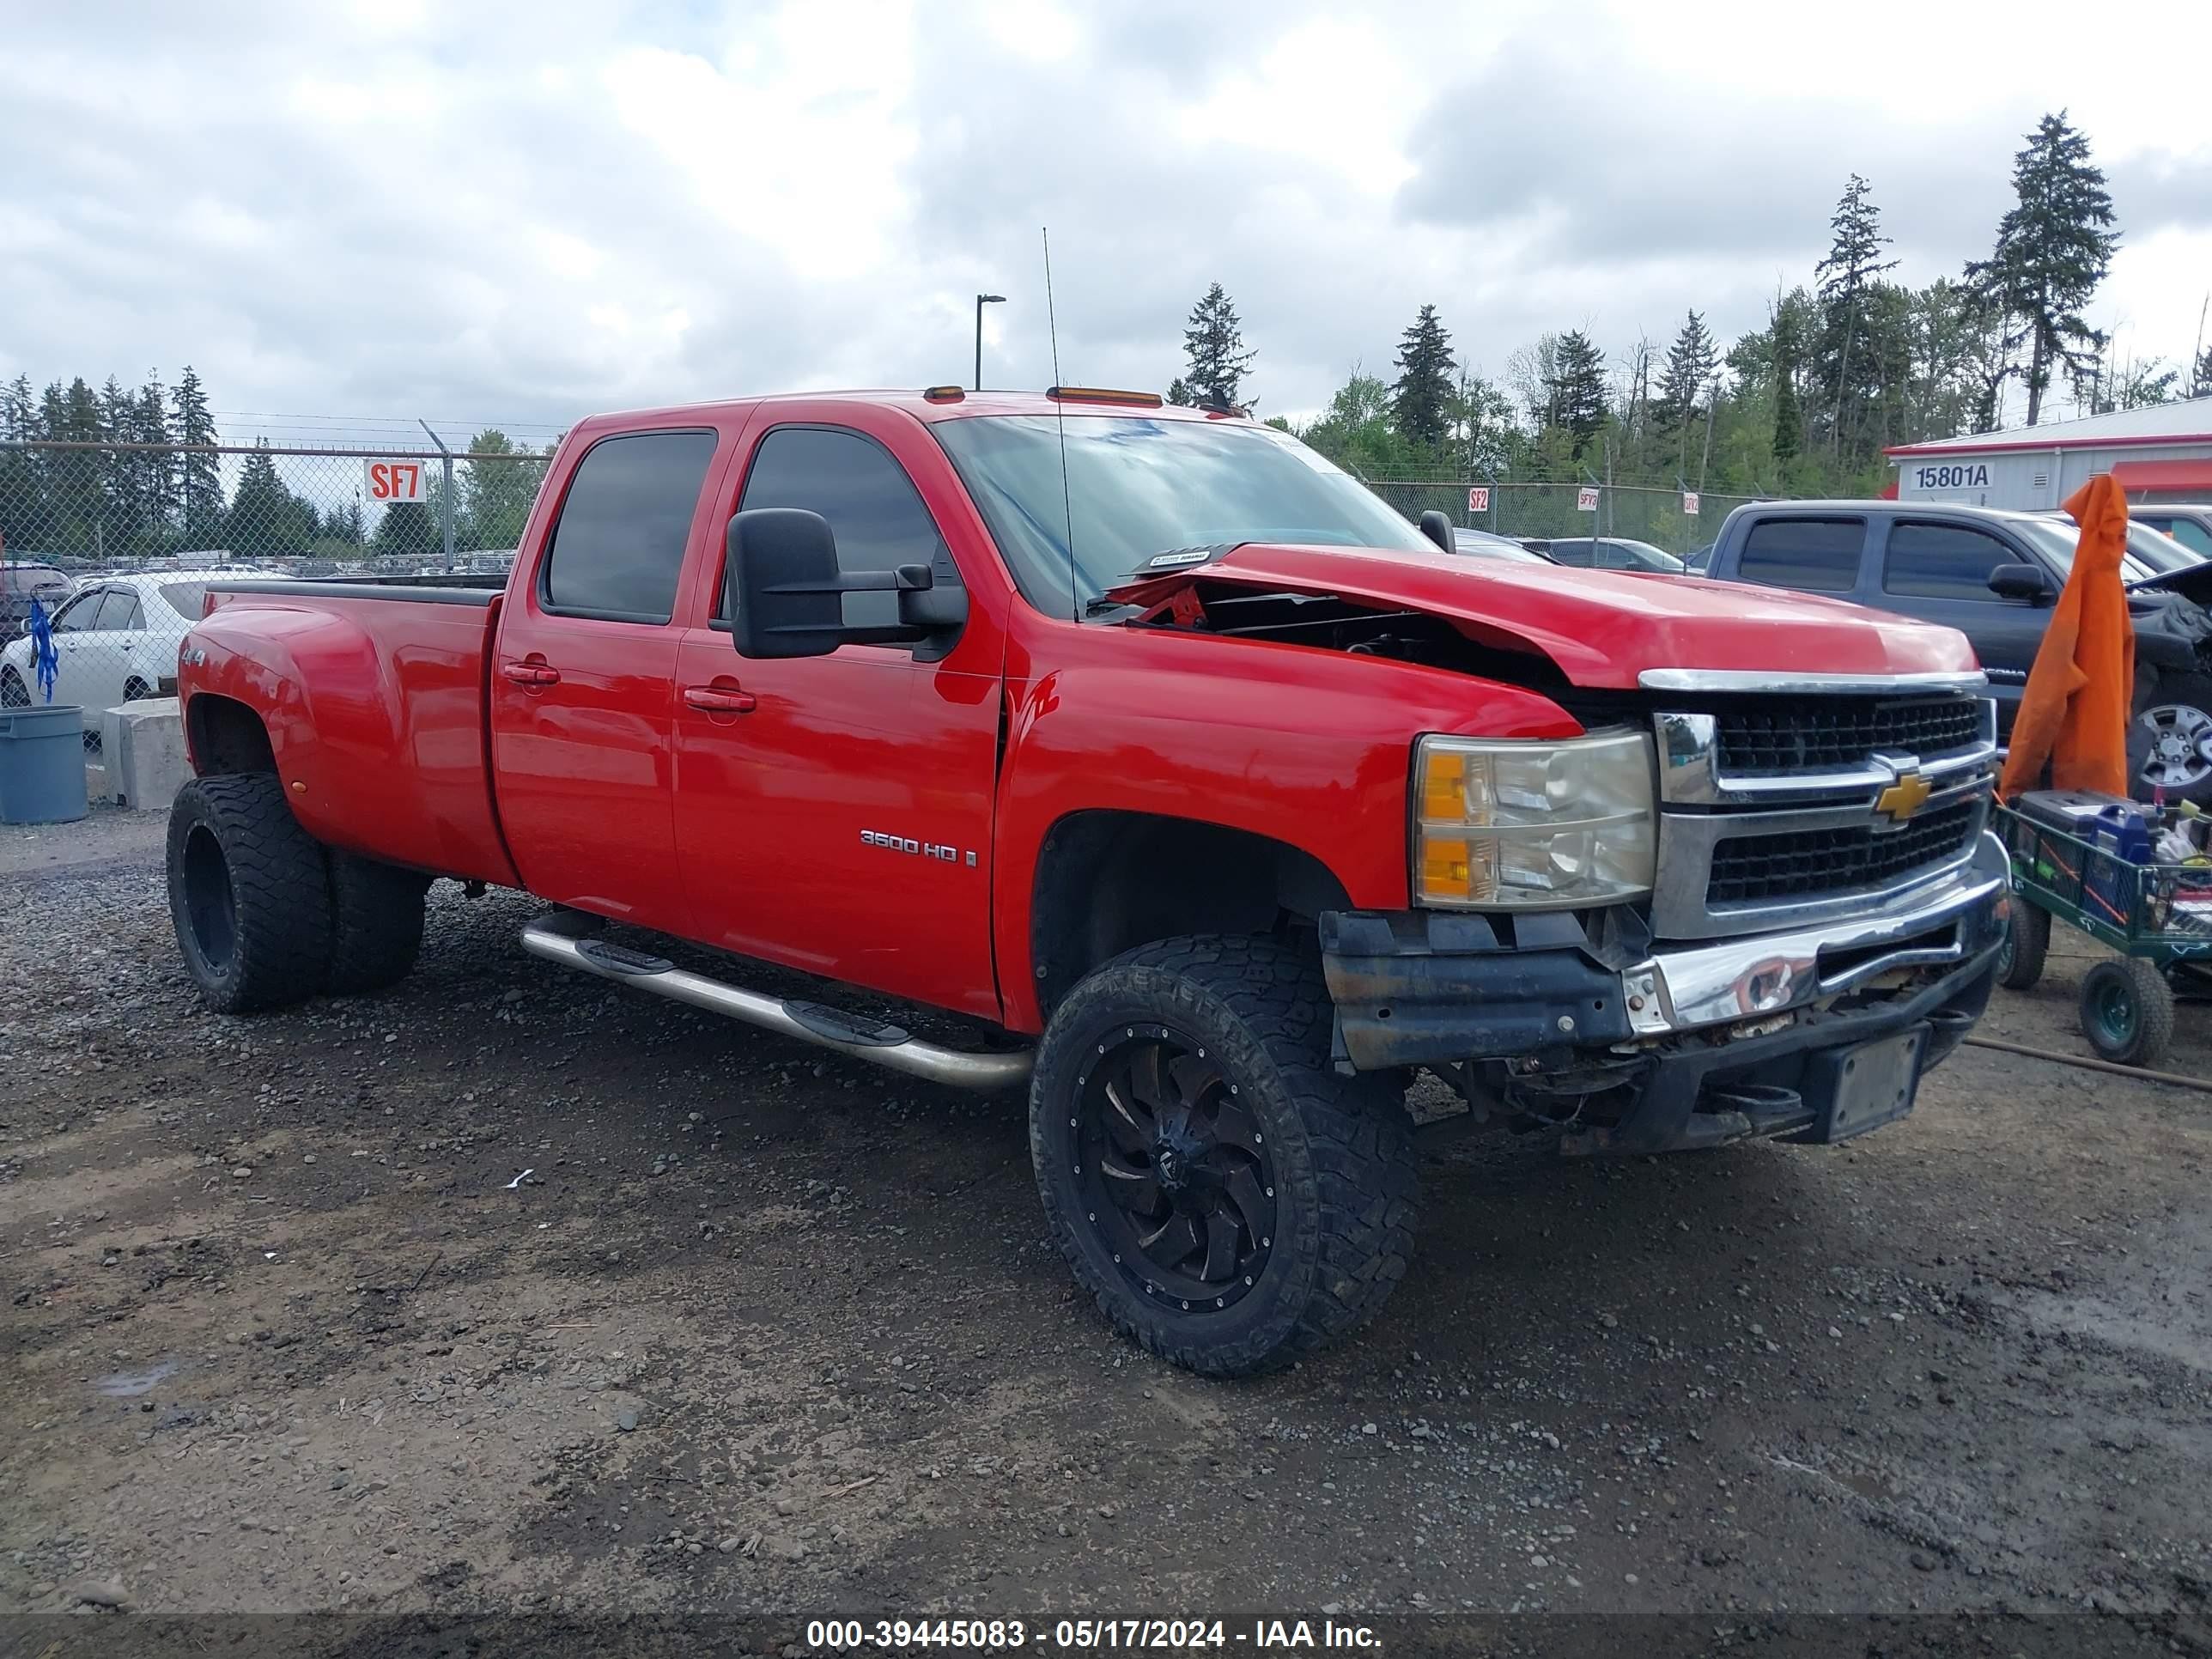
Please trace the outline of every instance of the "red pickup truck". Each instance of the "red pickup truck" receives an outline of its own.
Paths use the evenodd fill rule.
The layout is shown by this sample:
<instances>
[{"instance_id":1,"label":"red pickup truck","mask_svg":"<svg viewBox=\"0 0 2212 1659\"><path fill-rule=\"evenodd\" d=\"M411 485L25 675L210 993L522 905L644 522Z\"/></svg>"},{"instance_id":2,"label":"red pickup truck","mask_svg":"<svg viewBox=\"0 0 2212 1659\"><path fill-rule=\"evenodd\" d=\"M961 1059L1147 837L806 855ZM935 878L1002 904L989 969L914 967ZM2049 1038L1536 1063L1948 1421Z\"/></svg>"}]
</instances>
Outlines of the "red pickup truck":
<instances>
[{"instance_id":1,"label":"red pickup truck","mask_svg":"<svg viewBox=\"0 0 2212 1659\"><path fill-rule=\"evenodd\" d=\"M520 939L536 956L949 1085L1029 1087L1035 1171L1051 1230L1110 1320L1158 1355L1221 1375L1285 1364L1372 1315L1407 1265L1417 1197L1407 1088L1422 1067L1446 1079L1472 1115L1594 1154L1709 1146L1751 1137L1832 1142L1894 1118L1984 1009L2002 933L2004 858L1984 827L1995 747L1990 702L1962 636L1816 598L1660 576L1454 557L1440 514L1419 530L1292 437L1235 415L1071 387L1020 396L943 389L754 399L590 418L561 445L503 589L304 581L224 584L182 647L179 684L196 776L173 809L167 865L176 929L189 971L215 1008L237 1012L389 983L415 960L431 878L520 887L556 906ZM746 988L745 957L988 1022L987 1041L951 1048L836 1005ZM702 974L659 955L653 933L728 954Z\"/></svg>"}]
</instances>

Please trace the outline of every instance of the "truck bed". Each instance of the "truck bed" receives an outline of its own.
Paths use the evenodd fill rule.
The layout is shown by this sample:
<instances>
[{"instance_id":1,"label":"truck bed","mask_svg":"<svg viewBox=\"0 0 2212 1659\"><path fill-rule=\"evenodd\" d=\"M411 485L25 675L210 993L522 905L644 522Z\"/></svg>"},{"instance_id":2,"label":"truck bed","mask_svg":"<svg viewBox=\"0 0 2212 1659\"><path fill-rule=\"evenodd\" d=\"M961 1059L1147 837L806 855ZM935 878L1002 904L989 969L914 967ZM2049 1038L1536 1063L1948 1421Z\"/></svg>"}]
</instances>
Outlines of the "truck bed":
<instances>
[{"instance_id":1,"label":"truck bed","mask_svg":"<svg viewBox=\"0 0 2212 1659\"><path fill-rule=\"evenodd\" d=\"M244 580L211 586L207 612L187 644L206 653L198 696L231 695L249 708L266 709L270 744L297 817L319 839L357 853L438 874L511 885L519 882L499 828L488 762L489 647L505 587L500 579L442 575L400 580ZM270 709L264 682L269 668L281 666L287 694ZM206 711L193 716L195 732L206 728Z\"/></svg>"}]
</instances>

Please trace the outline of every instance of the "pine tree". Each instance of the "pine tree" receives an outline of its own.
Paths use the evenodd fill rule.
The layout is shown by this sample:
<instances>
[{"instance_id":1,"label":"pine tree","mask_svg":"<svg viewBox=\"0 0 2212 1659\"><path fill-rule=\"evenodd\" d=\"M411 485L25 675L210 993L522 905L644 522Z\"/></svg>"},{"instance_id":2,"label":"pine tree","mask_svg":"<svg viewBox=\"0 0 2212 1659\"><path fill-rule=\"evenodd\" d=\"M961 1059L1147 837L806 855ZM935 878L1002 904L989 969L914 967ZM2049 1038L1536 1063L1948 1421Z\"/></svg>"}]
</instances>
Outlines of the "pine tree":
<instances>
[{"instance_id":1,"label":"pine tree","mask_svg":"<svg viewBox=\"0 0 2212 1659\"><path fill-rule=\"evenodd\" d=\"M1861 409L1874 380L1864 366L1869 355L1863 346L1863 317L1869 290L1882 274L1895 268L1899 261L1881 256L1892 240L1880 232L1880 210L1871 199L1869 181L1854 172L1832 216L1832 246L1815 269L1821 325L1814 349L1831 447L1839 455L1861 427Z\"/></svg>"},{"instance_id":2,"label":"pine tree","mask_svg":"<svg viewBox=\"0 0 2212 1659\"><path fill-rule=\"evenodd\" d=\"M1179 376L1171 380L1165 396L1166 402L1173 405L1185 407L1194 406L1196 401L1186 380Z\"/></svg>"},{"instance_id":3,"label":"pine tree","mask_svg":"<svg viewBox=\"0 0 2212 1659\"><path fill-rule=\"evenodd\" d=\"M422 556L439 550L441 546L441 526L425 502L403 501L388 506L380 516L371 543L376 554L387 556Z\"/></svg>"},{"instance_id":4,"label":"pine tree","mask_svg":"<svg viewBox=\"0 0 2212 1659\"><path fill-rule=\"evenodd\" d=\"M151 374L136 398L134 427L137 442L149 447L137 456L138 473L150 540L148 551L156 551L169 545L174 536L180 495L177 457L167 447L170 442L166 394L156 374Z\"/></svg>"},{"instance_id":5,"label":"pine tree","mask_svg":"<svg viewBox=\"0 0 2212 1659\"><path fill-rule=\"evenodd\" d=\"M2081 314L2105 276L2119 240L2104 173L2090 164L2087 137L2068 123L2064 111L2045 116L2015 158L2014 178L2017 204L2001 221L1991 258L1967 265L1966 277L1993 307L2020 320L2030 354L2024 375L2028 392L2027 425L2036 425L2055 370L2063 366L2077 389L2093 369L2105 339Z\"/></svg>"},{"instance_id":6,"label":"pine tree","mask_svg":"<svg viewBox=\"0 0 2212 1659\"><path fill-rule=\"evenodd\" d=\"M0 546L22 554L35 550L46 518L40 483L33 452L21 447L39 436L38 406L28 375L21 373L0 392Z\"/></svg>"},{"instance_id":7,"label":"pine tree","mask_svg":"<svg viewBox=\"0 0 2212 1659\"><path fill-rule=\"evenodd\" d=\"M1241 405L1241 386L1255 354L1244 346L1238 315L1221 284L1216 282L1192 309L1184 337L1188 368L1184 378L1187 393L1194 404L1217 402L1233 407Z\"/></svg>"},{"instance_id":8,"label":"pine tree","mask_svg":"<svg viewBox=\"0 0 2212 1659\"><path fill-rule=\"evenodd\" d=\"M1719 361L1718 347L1698 312L1692 308L1669 352L1661 380L1660 401L1655 412L1662 429L1678 433L1677 473L1686 473L1690 432L1700 398L1713 380Z\"/></svg>"},{"instance_id":9,"label":"pine tree","mask_svg":"<svg viewBox=\"0 0 2212 1659\"><path fill-rule=\"evenodd\" d=\"M93 447L47 450L40 470L48 527L45 533L52 550L100 556L103 555L106 501L98 451ZM99 395L79 376L65 388L58 381L49 386L42 396L40 419L43 438L64 443L97 447L104 436Z\"/></svg>"},{"instance_id":10,"label":"pine tree","mask_svg":"<svg viewBox=\"0 0 2212 1659\"><path fill-rule=\"evenodd\" d=\"M126 391L115 375L110 374L99 393L100 438L108 446L97 455L104 501L101 543L103 551L112 556L146 552L149 509L144 498L138 454L127 447L136 441L137 416L135 395Z\"/></svg>"},{"instance_id":11,"label":"pine tree","mask_svg":"<svg viewBox=\"0 0 2212 1659\"><path fill-rule=\"evenodd\" d=\"M1775 422L1769 451L1777 462L1787 462L1800 453L1803 416L1796 388L1795 368L1783 373L1778 380L1775 406Z\"/></svg>"},{"instance_id":12,"label":"pine tree","mask_svg":"<svg viewBox=\"0 0 2212 1659\"><path fill-rule=\"evenodd\" d=\"M213 454L186 453L179 457L178 471L184 536L187 546L198 550L213 549L224 520L224 499L217 459ZM187 452L207 449L220 442L204 388L193 368L186 364L172 394L175 441Z\"/></svg>"},{"instance_id":13,"label":"pine tree","mask_svg":"<svg viewBox=\"0 0 2212 1659\"><path fill-rule=\"evenodd\" d=\"M1405 330L1395 361L1401 374L1393 386L1392 417L1400 434L1411 445L1433 451L1442 445L1449 429L1457 362L1450 349L1450 337L1431 304L1423 304L1415 321Z\"/></svg>"},{"instance_id":14,"label":"pine tree","mask_svg":"<svg viewBox=\"0 0 2212 1659\"><path fill-rule=\"evenodd\" d=\"M353 549L361 549L364 544L362 509L359 499L356 498L331 509L325 516L324 534L326 538L340 542Z\"/></svg>"},{"instance_id":15,"label":"pine tree","mask_svg":"<svg viewBox=\"0 0 2212 1659\"><path fill-rule=\"evenodd\" d=\"M320 527L313 505L293 495L279 476L265 438L258 441L244 467L231 501L225 527L225 544L233 553L248 558L295 556L306 553Z\"/></svg>"},{"instance_id":16,"label":"pine tree","mask_svg":"<svg viewBox=\"0 0 2212 1659\"><path fill-rule=\"evenodd\" d=\"M1549 389L1554 422L1571 434L1573 455L1577 460L1604 425L1608 416L1604 355L1582 330L1571 330L1557 336L1553 385Z\"/></svg>"}]
</instances>

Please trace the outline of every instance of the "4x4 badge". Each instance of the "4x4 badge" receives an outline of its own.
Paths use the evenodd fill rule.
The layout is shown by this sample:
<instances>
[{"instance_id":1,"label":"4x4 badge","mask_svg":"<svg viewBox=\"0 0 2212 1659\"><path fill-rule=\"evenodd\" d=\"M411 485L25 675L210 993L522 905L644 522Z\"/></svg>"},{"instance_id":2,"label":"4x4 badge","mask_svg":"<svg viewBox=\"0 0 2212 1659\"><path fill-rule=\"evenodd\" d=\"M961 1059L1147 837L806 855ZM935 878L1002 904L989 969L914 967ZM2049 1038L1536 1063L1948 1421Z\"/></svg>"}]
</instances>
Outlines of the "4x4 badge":
<instances>
[{"instance_id":1,"label":"4x4 badge","mask_svg":"<svg viewBox=\"0 0 2212 1659\"><path fill-rule=\"evenodd\" d=\"M1881 792L1875 803L1875 810L1898 825L1911 820L1932 793L1931 787L1916 769L1900 773L1893 783Z\"/></svg>"}]
</instances>

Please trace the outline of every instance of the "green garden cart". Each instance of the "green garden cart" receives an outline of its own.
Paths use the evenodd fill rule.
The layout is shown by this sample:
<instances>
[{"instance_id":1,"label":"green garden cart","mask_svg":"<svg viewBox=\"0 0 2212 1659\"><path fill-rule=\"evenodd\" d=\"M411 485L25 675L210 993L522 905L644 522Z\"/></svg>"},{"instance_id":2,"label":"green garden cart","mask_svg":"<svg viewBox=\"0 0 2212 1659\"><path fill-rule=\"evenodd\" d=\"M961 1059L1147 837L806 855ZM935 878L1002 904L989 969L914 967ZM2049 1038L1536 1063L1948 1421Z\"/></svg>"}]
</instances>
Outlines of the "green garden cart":
<instances>
[{"instance_id":1,"label":"green garden cart","mask_svg":"<svg viewBox=\"0 0 2212 1659\"><path fill-rule=\"evenodd\" d=\"M1991 822L2010 854L2013 906L1998 966L1999 982L2014 990L2027 990L2042 976L2054 915L2120 953L2092 966L2083 981L2079 1015L2084 1034L2100 1057L2137 1068L2156 1066L2172 1039L2176 1000L2212 999L2212 863L2131 863L2080 837L1999 804Z\"/></svg>"}]
</instances>

